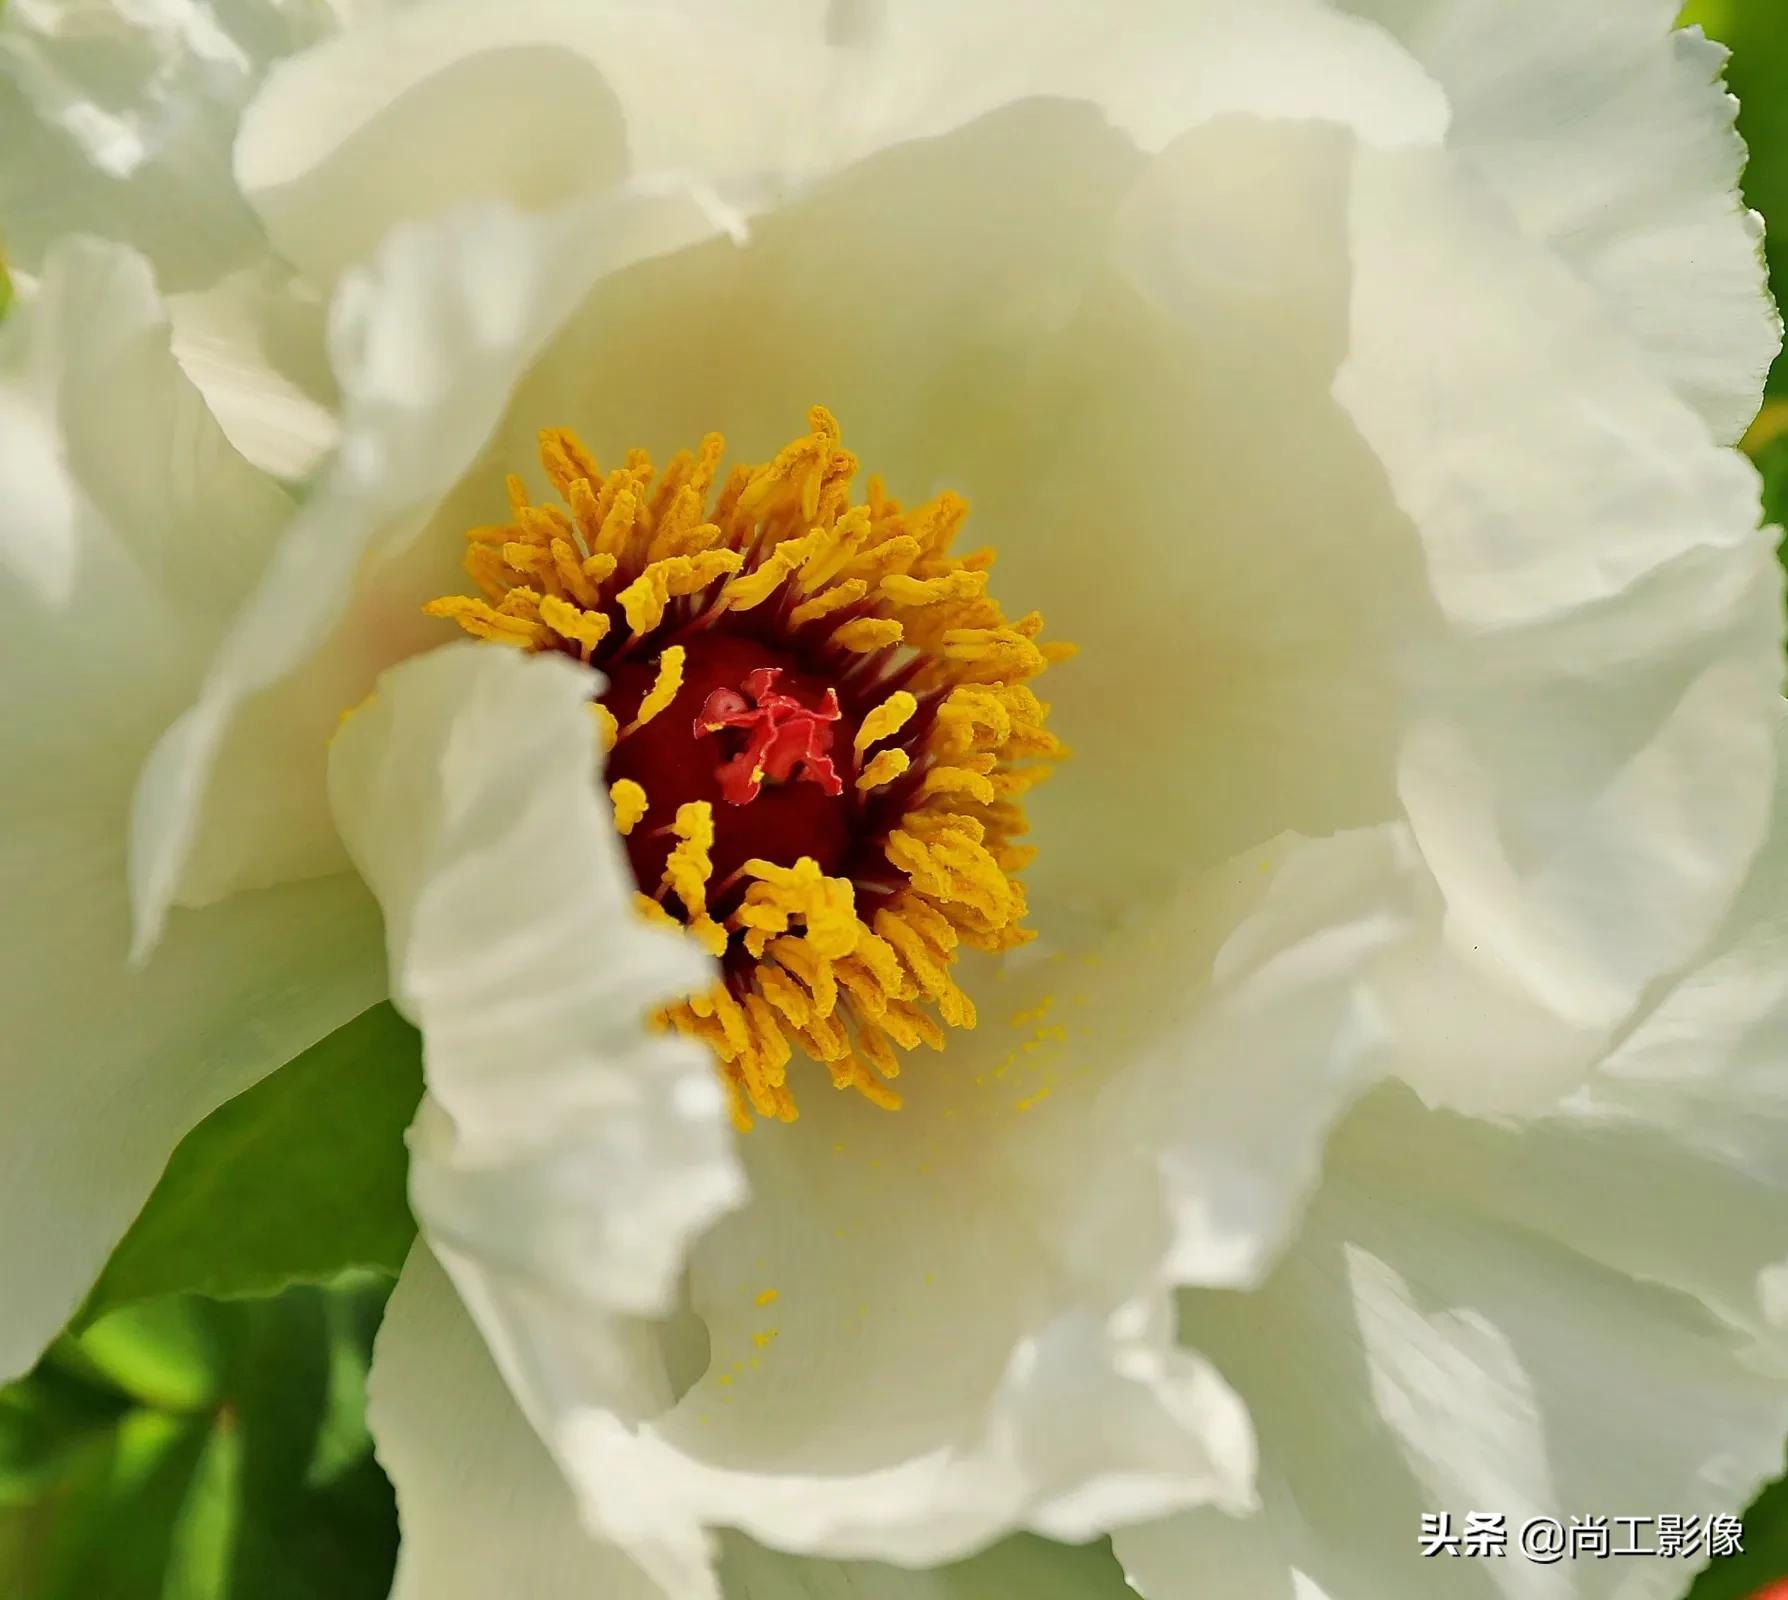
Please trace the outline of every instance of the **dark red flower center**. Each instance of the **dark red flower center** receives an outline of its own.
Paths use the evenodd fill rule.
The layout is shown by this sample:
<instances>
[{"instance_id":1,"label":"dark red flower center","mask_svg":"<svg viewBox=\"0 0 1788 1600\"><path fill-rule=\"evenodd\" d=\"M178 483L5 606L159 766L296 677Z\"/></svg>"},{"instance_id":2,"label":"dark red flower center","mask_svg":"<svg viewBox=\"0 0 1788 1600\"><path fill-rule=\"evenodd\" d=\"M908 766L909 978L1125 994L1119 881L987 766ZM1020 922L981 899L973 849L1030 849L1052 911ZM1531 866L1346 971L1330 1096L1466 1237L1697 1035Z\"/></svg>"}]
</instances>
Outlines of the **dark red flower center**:
<instances>
[{"instance_id":1,"label":"dark red flower center","mask_svg":"<svg viewBox=\"0 0 1788 1600\"><path fill-rule=\"evenodd\" d=\"M631 865L641 885L658 884L676 839L660 831L689 800L712 803L715 833L713 882L717 889L753 858L791 867L802 855L813 857L825 873L835 872L850 852L860 807L833 764L832 750L849 751L857 723L840 704L835 689L789 651L748 634L711 628L686 637L683 683L668 708L618 741L608 760L609 780L633 779L648 795L651 808L625 840ZM603 701L626 728L658 677L656 654L614 665Z\"/></svg>"}]
</instances>

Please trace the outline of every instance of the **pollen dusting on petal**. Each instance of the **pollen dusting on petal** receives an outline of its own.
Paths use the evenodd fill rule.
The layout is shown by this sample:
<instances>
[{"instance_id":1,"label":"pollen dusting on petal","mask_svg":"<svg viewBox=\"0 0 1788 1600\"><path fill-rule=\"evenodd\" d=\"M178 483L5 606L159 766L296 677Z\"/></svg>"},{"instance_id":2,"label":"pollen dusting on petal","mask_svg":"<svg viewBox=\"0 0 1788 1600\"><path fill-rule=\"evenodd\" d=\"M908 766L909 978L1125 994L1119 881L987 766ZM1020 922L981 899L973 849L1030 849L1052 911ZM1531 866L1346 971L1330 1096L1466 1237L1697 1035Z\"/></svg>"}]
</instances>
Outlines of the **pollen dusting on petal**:
<instances>
[{"instance_id":1,"label":"pollen dusting on petal","mask_svg":"<svg viewBox=\"0 0 1788 1600\"><path fill-rule=\"evenodd\" d=\"M441 596L425 609L477 638L519 649L563 652L602 670L608 685L591 707L620 835L639 886L639 915L685 931L720 962L715 984L660 1012L657 1019L713 1051L741 1129L758 1117L794 1122L798 1095L825 1081L894 1110L903 1053L944 1045L946 1028L975 1027L975 1005L953 976L960 950L1001 951L1026 942L1022 795L1066 755L1030 682L1072 648L1042 639L1039 615L1008 618L988 591L992 551L950 555L969 508L951 492L907 510L873 477L854 501L858 465L830 412L814 407L807 431L765 463L718 475L725 442L713 434L658 469L643 450L607 472L568 428L540 434L540 464L560 504L534 504L519 477L507 480L510 520L467 534L468 595Z\"/></svg>"}]
</instances>

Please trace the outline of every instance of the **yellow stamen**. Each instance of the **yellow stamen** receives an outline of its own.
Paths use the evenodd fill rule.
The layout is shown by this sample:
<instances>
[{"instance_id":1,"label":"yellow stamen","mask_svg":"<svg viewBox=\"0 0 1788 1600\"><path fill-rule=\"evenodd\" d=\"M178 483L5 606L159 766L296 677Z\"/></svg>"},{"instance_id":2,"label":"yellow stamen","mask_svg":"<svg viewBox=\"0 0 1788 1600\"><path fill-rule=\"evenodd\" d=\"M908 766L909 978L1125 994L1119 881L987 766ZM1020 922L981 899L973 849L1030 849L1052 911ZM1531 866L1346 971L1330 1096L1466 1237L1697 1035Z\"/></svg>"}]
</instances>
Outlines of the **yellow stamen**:
<instances>
[{"instance_id":1,"label":"yellow stamen","mask_svg":"<svg viewBox=\"0 0 1788 1600\"><path fill-rule=\"evenodd\" d=\"M832 642L841 648L856 653L866 653L896 645L902 641L904 631L902 624L897 620L876 618L860 618L839 626L831 635Z\"/></svg>"},{"instance_id":2,"label":"yellow stamen","mask_svg":"<svg viewBox=\"0 0 1788 1600\"><path fill-rule=\"evenodd\" d=\"M617 598L634 633L642 634L658 627L670 598L694 594L722 576L738 570L744 558L736 551L713 550L690 556L676 556L653 562L634 582L621 591Z\"/></svg>"},{"instance_id":3,"label":"yellow stamen","mask_svg":"<svg viewBox=\"0 0 1788 1600\"><path fill-rule=\"evenodd\" d=\"M798 626L821 619L831 613L857 603L867 595L867 585L862 579L854 579L831 587L793 609L790 615L791 624Z\"/></svg>"},{"instance_id":4,"label":"yellow stamen","mask_svg":"<svg viewBox=\"0 0 1788 1600\"><path fill-rule=\"evenodd\" d=\"M891 749L878 752L856 781L856 787L860 790L866 792L888 784L908 770L911 759L904 750Z\"/></svg>"},{"instance_id":5,"label":"yellow stamen","mask_svg":"<svg viewBox=\"0 0 1788 1600\"><path fill-rule=\"evenodd\" d=\"M686 655L685 647L672 645L662 652L656 679L652 688L643 699L634 719L621 730L621 736L625 737L651 721L673 701L681 688Z\"/></svg>"},{"instance_id":6,"label":"yellow stamen","mask_svg":"<svg viewBox=\"0 0 1788 1600\"><path fill-rule=\"evenodd\" d=\"M671 827L679 842L671 852L664 871L664 886L677 894L691 917L700 917L706 910L706 887L712 872L711 850L714 842L713 810L707 801L695 801L680 806Z\"/></svg>"},{"instance_id":7,"label":"yellow stamen","mask_svg":"<svg viewBox=\"0 0 1788 1600\"><path fill-rule=\"evenodd\" d=\"M903 728L916 712L917 702L912 693L898 690L868 713L860 725L854 741L854 748L861 755L869 746L890 737Z\"/></svg>"},{"instance_id":8,"label":"yellow stamen","mask_svg":"<svg viewBox=\"0 0 1788 1600\"><path fill-rule=\"evenodd\" d=\"M618 740L619 729L617 720L607 707L598 701L591 701L589 708L596 723L602 752L606 754L613 750Z\"/></svg>"},{"instance_id":9,"label":"yellow stamen","mask_svg":"<svg viewBox=\"0 0 1788 1600\"><path fill-rule=\"evenodd\" d=\"M625 729L600 700L590 706L604 753L672 706L708 637L735 627L728 615L759 610L740 635L772 641L835 686L854 728L852 812L875 856L863 888L803 855L790 864L755 859L714 882L715 814L706 800L677 804L661 882L634 902L650 923L680 930L725 965L725 978L660 1012L656 1020L711 1048L741 1128L758 1116L790 1122L797 1114L788 1079L797 1052L823 1064L831 1081L892 1110L903 1051L943 1048L947 1028L973 1028L976 1008L954 979L961 950L1006 951L1031 938L1018 871L1031 860L1021 796L1066 755L1030 682L1072 648L1043 638L1036 613L1010 619L989 592L990 549L951 555L968 504L949 492L908 510L873 476L853 505L857 464L829 411L813 408L808 431L765 464L720 471L724 442L713 434L657 471L645 451L632 451L609 473L571 430L542 431L539 461L560 503L533 504L520 478L508 478L509 521L469 533L465 561L473 593L440 597L426 609L477 638L533 651L557 651L610 673L618 659L657 660L656 678ZM650 802L643 783L622 776L609 785L617 832L637 844ZM849 687L868 677L908 684L863 707Z\"/></svg>"},{"instance_id":10,"label":"yellow stamen","mask_svg":"<svg viewBox=\"0 0 1788 1600\"><path fill-rule=\"evenodd\" d=\"M588 660L591 652L609 633L610 621L606 614L583 609L579 606L548 594L542 598L539 605L540 620L562 637L579 645L582 659Z\"/></svg>"},{"instance_id":11,"label":"yellow stamen","mask_svg":"<svg viewBox=\"0 0 1788 1600\"><path fill-rule=\"evenodd\" d=\"M648 810L648 797L642 785L632 779L621 779L610 785L610 795L614 810L616 831L623 836L629 835Z\"/></svg>"}]
</instances>

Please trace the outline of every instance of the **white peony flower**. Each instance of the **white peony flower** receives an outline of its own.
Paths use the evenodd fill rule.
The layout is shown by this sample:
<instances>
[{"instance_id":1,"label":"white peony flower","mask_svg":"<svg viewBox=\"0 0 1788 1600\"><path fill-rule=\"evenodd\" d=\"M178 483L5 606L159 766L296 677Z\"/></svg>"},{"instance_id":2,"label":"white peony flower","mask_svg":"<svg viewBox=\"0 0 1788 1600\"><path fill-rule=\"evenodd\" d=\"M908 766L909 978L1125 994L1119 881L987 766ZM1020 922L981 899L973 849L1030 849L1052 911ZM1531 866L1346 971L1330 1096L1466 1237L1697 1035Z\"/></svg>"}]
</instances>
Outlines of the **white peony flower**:
<instances>
[{"instance_id":1,"label":"white peony flower","mask_svg":"<svg viewBox=\"0 0 1788 1600\"><path fill-rule=\"evenodd\" d=\"M1788 1409L1779 1350L1782 849L1763 844L1781 719L1778 572L1736 436L1776 343L1715 52L1653 0L1189 0L1108 8L877 4L304 4L254 0L64 7L11 0L0 24L0 209L21 283L0 351L5 635L32 669L9 715L5 889L22 942L9 953L0 1358L21 1371L74 1307L180 1137L208 1109L388 993L423 1031L428 1094L410 1138L419 1243L381 1333L372 1417L405 1519L401 1596L1001 1595L1100 1582L1020 1542L928 1577L1015 1529L1115 1545L1143 1595L1366 1597L1493 1581L1508 1595L1668 1593L1668 1564L1438 1566L1417 1556L1418 1514L1733 1511L1777 1465ZM1040 674L1034 606L1081 654ZM759 472L733 482L700 449L712 429ZM1055 733L1074 751L1035 795L1019 793ZM835 426L906 511L847 473ZM690 491L653 501L639 447Z\"/></svg>"}]
</instances>

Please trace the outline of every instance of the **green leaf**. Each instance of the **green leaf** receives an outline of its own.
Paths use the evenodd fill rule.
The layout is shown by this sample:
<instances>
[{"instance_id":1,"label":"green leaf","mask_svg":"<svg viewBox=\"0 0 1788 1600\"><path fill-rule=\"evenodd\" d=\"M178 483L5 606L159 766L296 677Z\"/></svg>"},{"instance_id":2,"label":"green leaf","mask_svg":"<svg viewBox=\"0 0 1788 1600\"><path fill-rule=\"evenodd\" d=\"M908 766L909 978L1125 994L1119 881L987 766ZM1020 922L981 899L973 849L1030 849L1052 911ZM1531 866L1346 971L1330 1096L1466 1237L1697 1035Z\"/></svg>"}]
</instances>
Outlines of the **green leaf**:
<instances>
[{"instance_id":1,"label":"green leaf","mask_svg":"<svg viewBox=\"0 0 1788 1600\"><path fill-rule=\"evenodd\" d=\"M1743 183L1745 197L1768 221L1767 256L1778 301L1788 286L1788 9L1778 0L1719 0L1689 7L1686 20L1702 23L1709 35L1728 45L1732 51L1726 81L1740 102L1739 127L1750 152ZM1770 393L1788 393L1788 356L1777 360L1768 384Z\"/></svg>"},{"instance_id":2,"label":"green leaf","mask_svg":"<svg viewBox=\"0 0 1788 1600\"><path fill-rule=\"evenodd\" d=\"M0 1559L0 1595L41 1600L386 1600L399 1540L394 1496L374 1457L362 1410L373 1338L390 1279L358 1273L327 1289L296 1287L274 1298L214 1301L191 1295L144 1303L100 1318L78 1342L66 1336L31 1376L0 1392Z\"/></svg>"},{"instance_id":3,"label":"green leaf","mask_svg":"<svg viewBox=\"0 0 1788 1600\"><path fill-rule=\"evenodd\" d=\"M74 1456L91 1441L114 1430L129 1403L109 1385L98 1387L48 1364L28 1378L0 1390L0 1506L28 1505L68 1474Z\"/></svg>"},{"instance_id":4,"label":"green leaf","mask_svg":"<svg viewBox=\"0 0 1788 1600\"><path fill-rule=\"evenodd\" d=\"M110 1387L129 1399L161 1410L180 1412L202 1410L214 1404L224 1376L224 1354L220 1343L216 1310L200 1301L164 1300L126 1306L88 1328L69 1346L57 1349L54 1365Z\"/></svg>"},{"instance_id":5,"label":"green leaf","mask_svg":"<svg viewBox=\"0 0 1788 1600\"><path fill-rule=\"evenodd\" d=\"M1762 478L1763 521L1767 525L1788 526L1788 432L1784 432L1756 450L1752 459ZM1771 402L1772 409L1788 402Z\"/></svg>"},{"instance_id":6,"label":"green leaf","mask_svg":"<svg viewBox=\"0 0 1788 1600\"><path fill-rule=\"evenodd\" d=\"M396 1274L416 1232L405 1193L407 1164L403 1136L422 1092L419 1037L386 1003L373 1007L204 1120L179 1146L146 1206L111 1258L76 1322L83 1327L108 1310L169 1293L194 1292L220 1297L272 1294L294 1283L325 1283L354 1267Z\"/></svg>"},{"instance_id":7,"label":"green leaf","mask_svg":"<svg viewBox=\"0 0 1788 1600\"><path fill-rule=\"evenodd\" d=\"M173 1535L195 1469L210 1434L209 1419L139 1409L127 1414L104 1452L95 1452L68 1484L43 1532L38 1562L27 1594L50 1600L136 1600L159 1595Z\"/></svg>"},{"instance_id":8,"label":"green leaf","mask_svg":"<svg viewBox=\"0 0 1788 1600\"><path fill-rule=\"evenodd\" d=\"M1743 1554L1710 1561L1689 1590L1689 1600L1747 1600L1765 1585L1788 1574L1788 1478L1767 1487L1744 1515Z\"/></svg>"}]
</instances>

